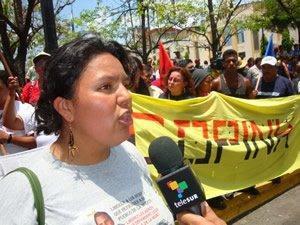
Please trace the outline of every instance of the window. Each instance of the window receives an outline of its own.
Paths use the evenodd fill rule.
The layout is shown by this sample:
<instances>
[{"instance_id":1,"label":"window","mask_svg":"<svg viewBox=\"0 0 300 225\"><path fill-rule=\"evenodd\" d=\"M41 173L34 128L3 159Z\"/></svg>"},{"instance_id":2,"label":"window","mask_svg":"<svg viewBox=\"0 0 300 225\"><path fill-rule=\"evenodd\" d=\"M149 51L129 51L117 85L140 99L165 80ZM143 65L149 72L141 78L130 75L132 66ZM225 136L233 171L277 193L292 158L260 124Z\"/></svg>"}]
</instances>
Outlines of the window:
<instances>
[{"instance_id":1,"label":"window","mask_svg":"<svg viewBox=\"0 0 300 225\"><path fill-rule=\"evenodd\" d=\"M239 30L237 34L238 42L240 44L245 42L244 31L245 30Z\"/></svg>"},{"instance_id":2,"label":"window","mask_svg":"<svg viewBox=\"0 0 300 225\"><path fill-rule=\"evenodd\" d=\"M224 45L228 46L232 46L232 37L230 36L231 32L232 31L228 28L226 28L224 34L224 38L226 42L226 44Z\"/></svg>"},{"instance_id":3,"label":"window","mask_svg":"<svg viewBox=\"0 0 300 225\"><path fill-rule=\"evenodd\" d=\"M252 36L253 34L253 40L254 50L259 50L259 40L258 31L253 31Z\"/></svg>"}]
</instances>

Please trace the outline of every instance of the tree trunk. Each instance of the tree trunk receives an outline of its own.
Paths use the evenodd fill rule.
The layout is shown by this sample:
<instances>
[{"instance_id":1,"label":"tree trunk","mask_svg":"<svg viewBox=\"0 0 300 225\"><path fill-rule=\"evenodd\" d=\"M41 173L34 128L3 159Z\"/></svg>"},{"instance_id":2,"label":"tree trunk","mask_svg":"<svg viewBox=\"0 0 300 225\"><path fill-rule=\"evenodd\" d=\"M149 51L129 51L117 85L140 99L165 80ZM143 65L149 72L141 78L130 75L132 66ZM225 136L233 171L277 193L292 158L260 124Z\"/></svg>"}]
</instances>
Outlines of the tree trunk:
<instances>
[{"instance_id":1,"label":"tree trunk","mask_svg":"<svg viewBox=\"0 0 300 225\"><path fill-rule=\"evenodd\" d=\"M54 52L52 51L58 48L57 37L56 32L55 17L53 8L53 4L52 0L42 0L40 1L41 5L41 9L43 21L44 28L45 44L45 51L49 53L50 53Z\"/></svg>"},{"instance_id":2,"label":"tree trunk","mask_svg":"<svg viewBox=\"0 0 300 225\"><path fill-rule=\"evenodd\" d=\"M17 55L15 59L14 66L14 67L19 78L20 83L23 84L25 83L25 70L27 51L27 47L26 36L22 35L20 38L19 43L21 44L18 46Z\"/></svg>"},{"instance_id":3,"label":"tree trunk","mask_svg":"<svg viewBox=\"0 0 300 225\"><path fill-rule=\"evenodd\" d=\"M145 12L146 10L143 4L143 0L139 0L142 8L141 18L141 22L142 38L142 59L143 63L147 63L147 48L146 31L146 17Z\"/></svg>"},{"instance_id":4,"label":"tree trunk","mask_svg":"<svg viewBox=\"0 0 300 225\"><path fill-rule=\"evenodd\" d=\"M207 3L208 3L209 15L211 31L212 39L211 43L211 48L213 56L213 59L215 59L217 58L217 54L219 45L219 41L217 36L218 32L216 23L215 19L213 6L213 2L212 0L208 0Z\"/></svg>"}]
</instances>

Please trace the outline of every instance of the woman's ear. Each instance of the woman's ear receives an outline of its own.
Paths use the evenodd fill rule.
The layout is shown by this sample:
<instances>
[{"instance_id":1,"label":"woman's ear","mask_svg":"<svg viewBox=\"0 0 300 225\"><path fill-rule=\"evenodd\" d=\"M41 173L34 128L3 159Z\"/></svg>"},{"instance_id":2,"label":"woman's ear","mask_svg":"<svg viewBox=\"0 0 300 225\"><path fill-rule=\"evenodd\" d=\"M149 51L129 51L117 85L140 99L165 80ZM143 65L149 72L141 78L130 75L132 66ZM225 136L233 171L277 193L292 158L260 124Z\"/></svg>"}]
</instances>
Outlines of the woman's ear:
<instances>
[{"instance_id":1,"label":"woman's ear","mask_svg":"<svg viewBox=\"0 0 300 225\"><path fill-rule=\"evenodd\" d=\"M73 102L70 100L66 99L62 97L57 97L54 101L53 105L56 110L64 119L65 120L69 123L71 123L74 119L74 109Z\"/></svg>"}]
</instances>

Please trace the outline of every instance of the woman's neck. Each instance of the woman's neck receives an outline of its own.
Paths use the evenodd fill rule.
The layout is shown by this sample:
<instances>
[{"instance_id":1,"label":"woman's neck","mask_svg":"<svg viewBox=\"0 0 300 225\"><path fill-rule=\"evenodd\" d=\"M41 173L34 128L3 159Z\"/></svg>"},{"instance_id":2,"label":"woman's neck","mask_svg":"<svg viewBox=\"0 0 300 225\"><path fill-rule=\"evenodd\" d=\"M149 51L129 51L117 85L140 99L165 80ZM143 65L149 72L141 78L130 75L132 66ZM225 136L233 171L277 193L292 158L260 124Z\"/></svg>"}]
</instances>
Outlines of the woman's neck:
<instances>
[{"instance_id":1,"label":"woman's neck","mask_svg":"<svg viewBox=\"0 0 300 225\"><path fill-rule=\"evenodd\" d=\"M53 155L59 160L65 162L69 164L80 165L93 165L101 162L105 160L109 157L110 153L110 147L108 146L100 148L102 147L98 145L92 145L90 141L88 144L86 140L84 144L79 140L75 140L74 147L75 145L76 149L74 152L74 158L72 155L69 148L69 137L66 135L60 135L60 136L56 142L52 144L51 149Z\"/></svg>"},{"instance_id":2,"label":"woman's neck","mask_svg":"<svg viewBox=\"0 0 300 225\"><path fill-rule=\"evenodd\" d=\"M184 92L180 91L182 92L171 92L170 90L170 94L173 96L180 96L184 94Z\"/></svg>"}]
</instances>

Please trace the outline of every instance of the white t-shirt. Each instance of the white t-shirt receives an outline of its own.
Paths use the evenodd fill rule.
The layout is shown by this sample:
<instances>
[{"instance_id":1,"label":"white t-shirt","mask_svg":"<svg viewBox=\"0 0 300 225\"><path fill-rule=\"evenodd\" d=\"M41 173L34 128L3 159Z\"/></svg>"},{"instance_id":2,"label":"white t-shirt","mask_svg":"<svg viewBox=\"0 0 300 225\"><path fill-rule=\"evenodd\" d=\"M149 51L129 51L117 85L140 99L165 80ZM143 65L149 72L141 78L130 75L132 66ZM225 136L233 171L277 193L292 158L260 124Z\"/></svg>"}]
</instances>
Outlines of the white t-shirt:
<instances>
[{"instance_id":1,"label":"white t-shirt","mask_svg":"<svg viewBox=\"0 0 300 225\"><path fill-rule=\"evenodd\" d=\"M3 122L2 117L3 110L0 110L1 119L0 120L0 129L3 130L8 133L11 134L19 136L23 136L29 133L29 131L27 130L15 130L9 129L3 126ZM30 112L34 111L34 108L29 104L25 103L23 104L19 101L15 101L15 109L17 114L26 112ZM11 144L4 144L4 145L6 149L9 154L12 154L24 151L29 149L17 145Z\"/></svg>"},{"instance_id":2,"label":"white t-shirt","mask_svg":"<svg viewBox=\"0 0 300 225\"><path fill-rule=\"evenodd\" d=\"M31 108L26 110L18 111L17 114L23 121L24 125L24 129L26 133L33 132L37 131L36 130L37 123L36 122L34 112L35 114L35 108L30 105L31 106ZM40 147L51 144L58 139L57 135L52 134L48 135L42 133L36 136L37 147ZM24 103L27 105L29 105L30 104Z\"/></svg>"},{"instance_id":3,"label":"white t-shirt","mask_svg":"<svg viewBox=\"0 0 300 225\"><path fill-rule=\"evenodd\" d=\"M85 166L77 166L64 163L54 158L50 151L48 146L43 147L37 154L31 155L31 163L23 165L33 170L37 175L41 183L45 204L45 212L46 224L56 225L67 224L94 225L95 223L94 217L97 212L104 212L109 215L116 225L124 224L133 225L165 225L174 224L173 216L153 187L145 161L134 146L127 141L118 146L111 148L110 156L104 161L95 165ZM17 172L9 175L0 181L0 225L13 224L37 224L32 191L27 179L23 174Z\"/></svg>"},{"instance_id":4,"label":"white t-shirt","mask_svg":"<svg viewBox=\"0 0 300 225\"><path fill-rule=\"evenodd\" d=\"M24 110L16 110L16 112L17 116L21 118L23 120L25 133L33 132L34 131L36 127L36 123L34 115L35 109L32 105L25 103L23 104L21 103L24 108ZM27 107L25 110L25 106Z\"/></svg>"}]
</instances>

